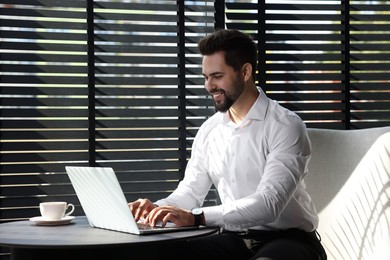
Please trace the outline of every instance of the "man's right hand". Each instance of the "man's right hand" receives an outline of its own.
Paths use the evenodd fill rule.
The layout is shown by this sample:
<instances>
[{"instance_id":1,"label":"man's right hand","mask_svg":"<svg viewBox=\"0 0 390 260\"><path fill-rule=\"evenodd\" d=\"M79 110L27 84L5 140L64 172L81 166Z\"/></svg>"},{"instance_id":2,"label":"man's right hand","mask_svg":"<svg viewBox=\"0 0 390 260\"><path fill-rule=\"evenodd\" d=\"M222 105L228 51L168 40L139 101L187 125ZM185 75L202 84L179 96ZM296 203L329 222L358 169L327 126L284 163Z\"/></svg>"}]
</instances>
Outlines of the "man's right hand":
<instances>
[{"instance_id":1,"label":"man's right hand","mask_svg":"<svg viewBox=\"0 0 390 260\"><path fill-rule=\"evenodd\" d=\"M138 200L128 203L128 205L134 217L136 222L140 220L141 219L146 219L149 214L153 209L157 207L156 205L152 203L149 199L138 199Z\"/></svg>"}]
</instances>

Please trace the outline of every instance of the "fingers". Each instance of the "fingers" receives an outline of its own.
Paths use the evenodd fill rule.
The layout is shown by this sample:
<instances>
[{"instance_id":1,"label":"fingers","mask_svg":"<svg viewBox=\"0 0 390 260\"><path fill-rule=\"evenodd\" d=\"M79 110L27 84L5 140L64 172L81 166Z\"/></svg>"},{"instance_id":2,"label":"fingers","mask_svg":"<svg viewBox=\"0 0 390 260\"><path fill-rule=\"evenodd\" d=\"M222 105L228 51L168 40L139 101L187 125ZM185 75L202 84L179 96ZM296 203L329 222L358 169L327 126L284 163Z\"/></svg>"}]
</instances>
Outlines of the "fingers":
<instances>
[{"instance_id":1,"label":"fingers","mask_svg":"<svg viewBox=\"0 0 390 260\"><path fill-rule=\"evenodd\" d=\"M140 202L136 201L134 202L128 203L128 206L133 215L135 215L135 211L137 210L139 203Z\"/></svg>"},{"instance_id":2,"label":"fingers","mask_svg":"<svg viewBox=\"0 0 390 260\"><path fill-rule=\"evenodd\" d=\"M152 225L150 226L155 226L159 224L161 224L164 228L168 222L171 222L178 226L189 226L193 225L193 217L191 213L189 211L181 209L171 206L166 206L162 207L159 207L152 210L145 220L145 223Z\"/></svg>"},{"instance_id":3,"label":"fingers","mask_svg":"<svg viewBox=\"0 0 390 260\"><path fill-rule=\"evenodd\" d=\"M160 224L165 227L168 222L172 222L178 226L189 226L193 225L193 216L189 211L178 208L171 206L156 207L150 200L146 199L139 199L133 202L127 203L134 217L135 221L139 221L142 217L144 219L144 223L152 226L156 226Z\"/></svg>"},{"instance_id":4,"label":"fingers","mask_svg":"<svg viewBox=\"0 0 390 260\"><path fill-rule=\"evenodd\" d=\"M146 199L137 200L139 201L137 209L135 211L135 217L136 221L137 221L142 218L149 213L147 206L148 206L148 200Z\"/></svg>"},{"instance_id":5,"label":"fingers","mask_svg":"<svg viewBox=\"0 0 390 260\"><path fill-rule=\"evenodd\" d=\"M128 205L132 214L134 217L136 221L138 221L137 216L138 216L139 208L141 202L139 198L138 200L134 202L128 203Z\"/></svg>"},{"instance_id":6,"label":"fingers","mask_svg":"<svg viewBox=\"0 0 390 260\"><path fill-rule=\"evenodd\" d=\"M165 228L167 222L171 222L175 223L177 219L177 213L173 210L167 207L162 207L164 208L159 208L154 210L149 214L145 220L145 223L151 224L149 225L153 227L160 225Z\"/></svg>"},{"instance_id":7,"label":"fingers","mask_svg":"<svg viewBox=\"0 0 390 260\"><path fill-rule=\"evenodd\" d=\"M165 227L168 222L177 223L178 223L178 215L174 213L169 213L166 215L165 216L162 221L162 227Z\"/></svg>"},{"instance_id":8,"label":"fingers","mask_svg":"<svg viewBox=\"0 0 390 260\"><path fill-rule=\"evenodd\" d=\"M134 217L135 221L139 221L142 218L146 218L149 214L156 206L150 200L146 199L137 199L139 200L129 203L128 204L128 205Z\"/></svg>"}]
</instances>

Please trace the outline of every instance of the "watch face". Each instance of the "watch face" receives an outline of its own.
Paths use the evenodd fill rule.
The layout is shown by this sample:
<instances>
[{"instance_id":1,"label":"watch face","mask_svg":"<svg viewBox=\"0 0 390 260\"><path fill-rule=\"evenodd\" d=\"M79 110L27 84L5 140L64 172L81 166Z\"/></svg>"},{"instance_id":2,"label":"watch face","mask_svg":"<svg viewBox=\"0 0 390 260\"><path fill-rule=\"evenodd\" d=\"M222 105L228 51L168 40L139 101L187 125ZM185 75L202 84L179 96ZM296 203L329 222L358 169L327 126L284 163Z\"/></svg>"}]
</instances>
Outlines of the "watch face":
<instances>
[{"instance_id":1,"label":"watch face","mask_svg":"<svg viewBox=\"0 0 390 260\"><path fill-rule=\"evenodd\" d=\"M195 208L193 209L192 210L192 214L197 215L201 215L203 212L201 208Z\"/></svg>"}]
</instances>

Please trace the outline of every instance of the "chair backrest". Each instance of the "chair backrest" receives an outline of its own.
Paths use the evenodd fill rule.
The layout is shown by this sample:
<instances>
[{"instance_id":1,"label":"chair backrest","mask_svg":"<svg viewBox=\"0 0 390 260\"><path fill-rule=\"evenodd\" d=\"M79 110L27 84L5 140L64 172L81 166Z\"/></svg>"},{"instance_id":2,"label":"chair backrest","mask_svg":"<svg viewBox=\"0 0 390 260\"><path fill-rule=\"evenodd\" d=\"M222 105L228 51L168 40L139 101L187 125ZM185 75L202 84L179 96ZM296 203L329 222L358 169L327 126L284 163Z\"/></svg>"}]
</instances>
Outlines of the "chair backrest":
<instances>
[{"instance_id":1,"label":"chair backrest","mask_svg":"<svg viewBox=\"0 0 390 260\"><path fill-rule=\"evenodd\" d=\"M318 229L328 254L329 259L345 260L350 259L356 260L367 259L390 259L390 196L390 127L356 130L341 130L307 129L312 143L312 156L309 166L309 174L305 180L307 188L315 203L320 217L320 224Z\"/></svg>"}]
</instances>

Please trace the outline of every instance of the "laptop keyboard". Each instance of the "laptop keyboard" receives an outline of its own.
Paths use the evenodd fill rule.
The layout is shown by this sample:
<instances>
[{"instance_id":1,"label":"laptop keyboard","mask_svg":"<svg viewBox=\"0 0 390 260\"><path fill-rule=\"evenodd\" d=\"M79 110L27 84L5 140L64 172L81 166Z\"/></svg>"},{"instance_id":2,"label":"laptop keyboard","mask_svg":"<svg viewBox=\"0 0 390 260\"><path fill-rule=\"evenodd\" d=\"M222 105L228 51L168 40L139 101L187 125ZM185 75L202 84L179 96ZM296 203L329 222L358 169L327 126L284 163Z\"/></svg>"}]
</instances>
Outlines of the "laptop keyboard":
<instances>
[{"instance_id":1,"label":"laptop keyboard","mask_svg":"<svg viewBox=\"0 0 390 260\"><path fill-rule=\"evenodd\" d=\"M153 227L148 224L138 223L137 224L138 228L141 230L150 230L157 229L161 229L164 227L158 226Z\"/></svg>"}]
</instances>

